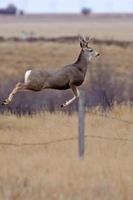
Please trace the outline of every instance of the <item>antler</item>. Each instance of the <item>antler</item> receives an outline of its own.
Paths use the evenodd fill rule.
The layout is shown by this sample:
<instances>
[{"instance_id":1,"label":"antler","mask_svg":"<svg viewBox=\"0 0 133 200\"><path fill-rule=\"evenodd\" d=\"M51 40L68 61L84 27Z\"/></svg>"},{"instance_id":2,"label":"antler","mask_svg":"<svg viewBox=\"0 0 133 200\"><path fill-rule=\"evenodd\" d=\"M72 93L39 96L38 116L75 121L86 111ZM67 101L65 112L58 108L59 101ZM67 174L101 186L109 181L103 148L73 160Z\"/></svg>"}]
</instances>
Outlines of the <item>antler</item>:
<instances>
[{"instance_id":1,"label":"antler","mask_svg":"<svg viewBox=\"0 0 133 200\"><path fill-rule=\"evenodd\" d=\"M79 39L81 48L86 48L87 47L88 49L89 40L90 42L90 37L86 37L86 38L83 36L79 35Z\"/></svg>"},{"instance_id":2,"label":"antler","mask_svg":"<svg viewBox=\"0 0 133 200\"><path fill-rule=\"evenodd\" d=\"M90 37L88 35L86 38L86 42L90 43L88 42L90 42Z\"/></svg>"}]
</instances>

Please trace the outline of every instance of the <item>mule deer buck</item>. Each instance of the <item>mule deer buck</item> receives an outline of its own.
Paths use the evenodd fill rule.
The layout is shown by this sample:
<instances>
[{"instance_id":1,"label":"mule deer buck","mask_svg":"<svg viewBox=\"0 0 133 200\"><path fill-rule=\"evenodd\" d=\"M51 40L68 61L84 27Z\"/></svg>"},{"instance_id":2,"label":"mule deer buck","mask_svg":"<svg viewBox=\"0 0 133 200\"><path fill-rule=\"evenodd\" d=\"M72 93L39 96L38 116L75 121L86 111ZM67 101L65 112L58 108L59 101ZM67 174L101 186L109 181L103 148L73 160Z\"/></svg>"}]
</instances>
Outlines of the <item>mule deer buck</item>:
<instances>
[{"instance_id":1,"label":"mule deer buck","mask_svg":"<svg viewBox=\"0 0 133 200\"><path fill-rule=\"evenodd\" d=\"M81 37L79 37L81 50L79 55L78 58L75 63L62 67L64 68L53 70L43 70L35 69L26 71L24 78L24 83L17 83L15 87L11 93L9 94L8 98L3 101L2 104L3 105L9 104L12 100L15 94L20 91L30 90L35 91L40 91L47 88L60 90L71 89L74 95L71 99L67 101L63 104L60 106L63 107L67 106L70 104L76 99L79 97L79 91L77 87L81 85L84 81L88 66L90 60L95 57L100 55L96 51L89 47L89 38L84 38L80 36Z\"/></svg>"}]
</instances>

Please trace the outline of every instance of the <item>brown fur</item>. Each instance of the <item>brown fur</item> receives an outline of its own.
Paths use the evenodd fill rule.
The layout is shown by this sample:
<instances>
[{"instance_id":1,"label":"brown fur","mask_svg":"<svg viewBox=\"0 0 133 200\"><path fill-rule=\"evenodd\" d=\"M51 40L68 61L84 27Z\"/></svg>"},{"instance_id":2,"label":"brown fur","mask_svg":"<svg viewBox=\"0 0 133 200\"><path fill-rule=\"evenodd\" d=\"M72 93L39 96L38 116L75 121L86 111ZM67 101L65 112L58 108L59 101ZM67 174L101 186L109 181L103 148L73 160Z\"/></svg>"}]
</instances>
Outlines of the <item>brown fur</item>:
<instances>
[{"instance_id":1,"label":"brown fur","mask_svg":"<svg viewBox=\"0 0 133 200\"><path fill-rule=\"evenodd\" d=\"M47 88L62 90L71 88L74 94L74 97L62 105L61 104L62 107L66 106L70 104L79 96L79 92L77 88L79 86L83 83L87 70L89 62L90 59L94 57L99 55L98 53L89 47L88 46L89 41L85 40L84 38L80 38L80 42L81 50L77 60L75 63L65 66L62 68L55 70L42 70L36 69L32 70L25 83L18 83L9 96L2 104L4 105L10 103L14 96L18 91L27 90L40 91Z\"/></svg>"}]
</instances>

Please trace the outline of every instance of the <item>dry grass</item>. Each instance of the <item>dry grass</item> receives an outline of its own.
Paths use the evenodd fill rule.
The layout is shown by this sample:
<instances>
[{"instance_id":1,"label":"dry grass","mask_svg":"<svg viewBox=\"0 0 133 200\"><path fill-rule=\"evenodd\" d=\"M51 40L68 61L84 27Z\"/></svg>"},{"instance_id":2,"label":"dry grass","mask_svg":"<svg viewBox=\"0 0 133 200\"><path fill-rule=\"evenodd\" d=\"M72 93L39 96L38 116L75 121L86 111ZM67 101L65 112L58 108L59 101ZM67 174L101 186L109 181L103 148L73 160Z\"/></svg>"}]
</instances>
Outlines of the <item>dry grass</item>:
<instances>
[{"instance_id":1,"label":"dry grass","mask_svg":"<svg viewBox=\"0 0 133 200\"><path fill-rule=\"evenodd\" d=\"M0 60L1 65L0 67L0 71L1 77L5 77L10 78L12 76L17 77L23 75L26 69L31 68L49 68L58 67L62 65L65 65L67 58L69 61L69 56L74 57L74 50L77 49L73 46L75 45L71 45L63 44L65 45L48 43L49 44L42 43L40 42L32 44L28 43L10 43L6 42L8 43L1 43L0 46L1 51ZM78 47L77 50L78 52ZM69 49L69 54L68 52Z\"/></svg>"},{"instance_id":2,"label":"dry grass","mask_svg":"<svg viewBox=\"0 0 133 200\"><path fill-rule=\"evenodd\" d=\"M30 32L33 31L38 35L42 35L48 37L54 37L62 35L64 36L75 35L79 33L83 33L87 35L91 35L93 37L105 39L132 40L132 16L122 16L113 16L92 15L87 17L80 15L42 15L34 16L30 16L12 17L5 16L5 17L0 16L0 35L5 36L20 36L22 31ZM6 83L8 78L22 76L26 69L31 67L36 68L45 68L60 67L64 65L68 64L72 62L76 59L79 52L79 45L77 40L77 44L71 44L45 43L41 42L31 43L22 43L8 42L0 43L0 82L6 79ZM117 72L121 79L125 79L126 78L133 73L132 67L133 47L132 45L127 48L123 48L116 46L112 45L112 46L101 45L99 46L93 46L101 53L101 57L90 66L94 67L98 63L108 67L109 65Z\"/></svg>"},{"instance_id":3,"label":"dry grass","mask_svg":"<svg viewBox=\"0 0 133 200\"><path fill-rule=\"evenodd\" d=\"M78 44L69 44L47 43L40 42L32 43L28 43L19 42L21 43L9 42L0 43L0 75L1 81L5 80L14 78L22 77L26 69L31 68L46 68L61 67L65 65L73 62L77 59L80 49ZM107 67L111 67L111 69L118 73L118 78L127 78L133 73L132 66L133 48L131 45L125 49L114 45L110 46L100 45L101 46L91 45L102 54L98 59L97 59L90 65L95 71L95 67L101 65Z\"/></svg>"},{"instance_id":4,"label":"dry grass","mask_svg":"<svg viewBox=\"0 0 133 200\"><path fill-rule=\"evenodd\" d=\"M51 114L46 112L33 115L32 117L26 116L19 117L6 113L0 116L0 199L5 200L45 200L107 200L132 200L133 194L133 158L132 154L133 150L133 125L108 118L95 115L91 113L86 114L86 142L85 156L84 160L79 160L78 155L77 139L71 140L65 140L63 139L77 137L77 114L69 115L62 113ZM24 30L28 32L32 31L39 35L47 36L74 35L81 33L92 35L98 38L128 40L132 40L132 18L101 18L94 16L85 18L82 16L61 17L57 16L52 18L48 16L37 18L34 16L27 16L18 18L0 17L0 35L6 36L21 36L21 32ZM47 43L38 42L34 43L25 43L5 42L0 44L0 86L0 90L11 79L22 77L26 69L30 67L37 68L61 67L72 62L76 59L79 52L79 44L69 44ZM128 85L133 73L132 67L133 47L123 48L114 45L110 46L101 45L93 47L100 52L102 56L91 64L90 71L95 72L96 68L100 66L108 67L115 71L118 79L122 80ZM114 116L125 120L132 121L133 117L133 111L128 105L115 106L108 116ZM127 139L129 140L119 140L119 138Z\"/></svg>"},{"instance_id":5,"label":"dry grass","mask_svg":"<svg viewBox=\"0 0 133 200\"><path fill-rule=\"evenodd\" d=\"M46 143L50 141L56 141L47 145L24 145L20 146L0 145L0 164L1 168L0 173L0 199L27 200L31 199L35 200L40 199L46 199L50 200L57 199L63 199L78 200L83 199L90 200L92 199L109 200L115 199L124 200L122 199L131 200L133 195L132 186L133 188L133 172L132 168L133 162L133 158L132 154L133 150L133 141L129 141L111 140L111 138L128 138L129 140L133 140L133 126L125 123L94 115L90 113L86 115L86 135L91 136L86 138L85 160L79 160L78 157L77 140L69 140L63 141L64 138L77 137L77 115L75 114L69 116L62 113L51 114L49 113L41 113L31 117L26 116L19 118L13 115L7 114L1 116L0 125L0 143L14 143L18 144L31 143ZM129 106L116 106L109 115L132 121L133 113ZM107 137L110 138L109 140L93 138L93 136ZM61 142L55 142L59 139L63 139Z\"/></svg>"}]
</instances>

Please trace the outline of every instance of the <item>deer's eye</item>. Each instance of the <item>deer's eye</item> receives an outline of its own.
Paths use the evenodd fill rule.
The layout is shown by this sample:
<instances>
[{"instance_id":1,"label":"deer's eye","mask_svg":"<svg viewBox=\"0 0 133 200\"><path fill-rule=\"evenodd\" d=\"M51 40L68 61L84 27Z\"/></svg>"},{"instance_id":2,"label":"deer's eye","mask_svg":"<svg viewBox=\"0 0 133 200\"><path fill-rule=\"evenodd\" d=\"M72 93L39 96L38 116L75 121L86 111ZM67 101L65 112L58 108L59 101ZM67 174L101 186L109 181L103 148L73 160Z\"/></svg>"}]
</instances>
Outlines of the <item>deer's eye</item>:
<instances>
[{"instance_id":1,"label":"deer's eye","mask_svg":"<svg viewBox=\"0 0 133 200\"><path fill-rule=\"evenodd\" d=\"M89 49L89 52L93 52L93 50L91 49Z\"/></svg>"}]
</instances>

